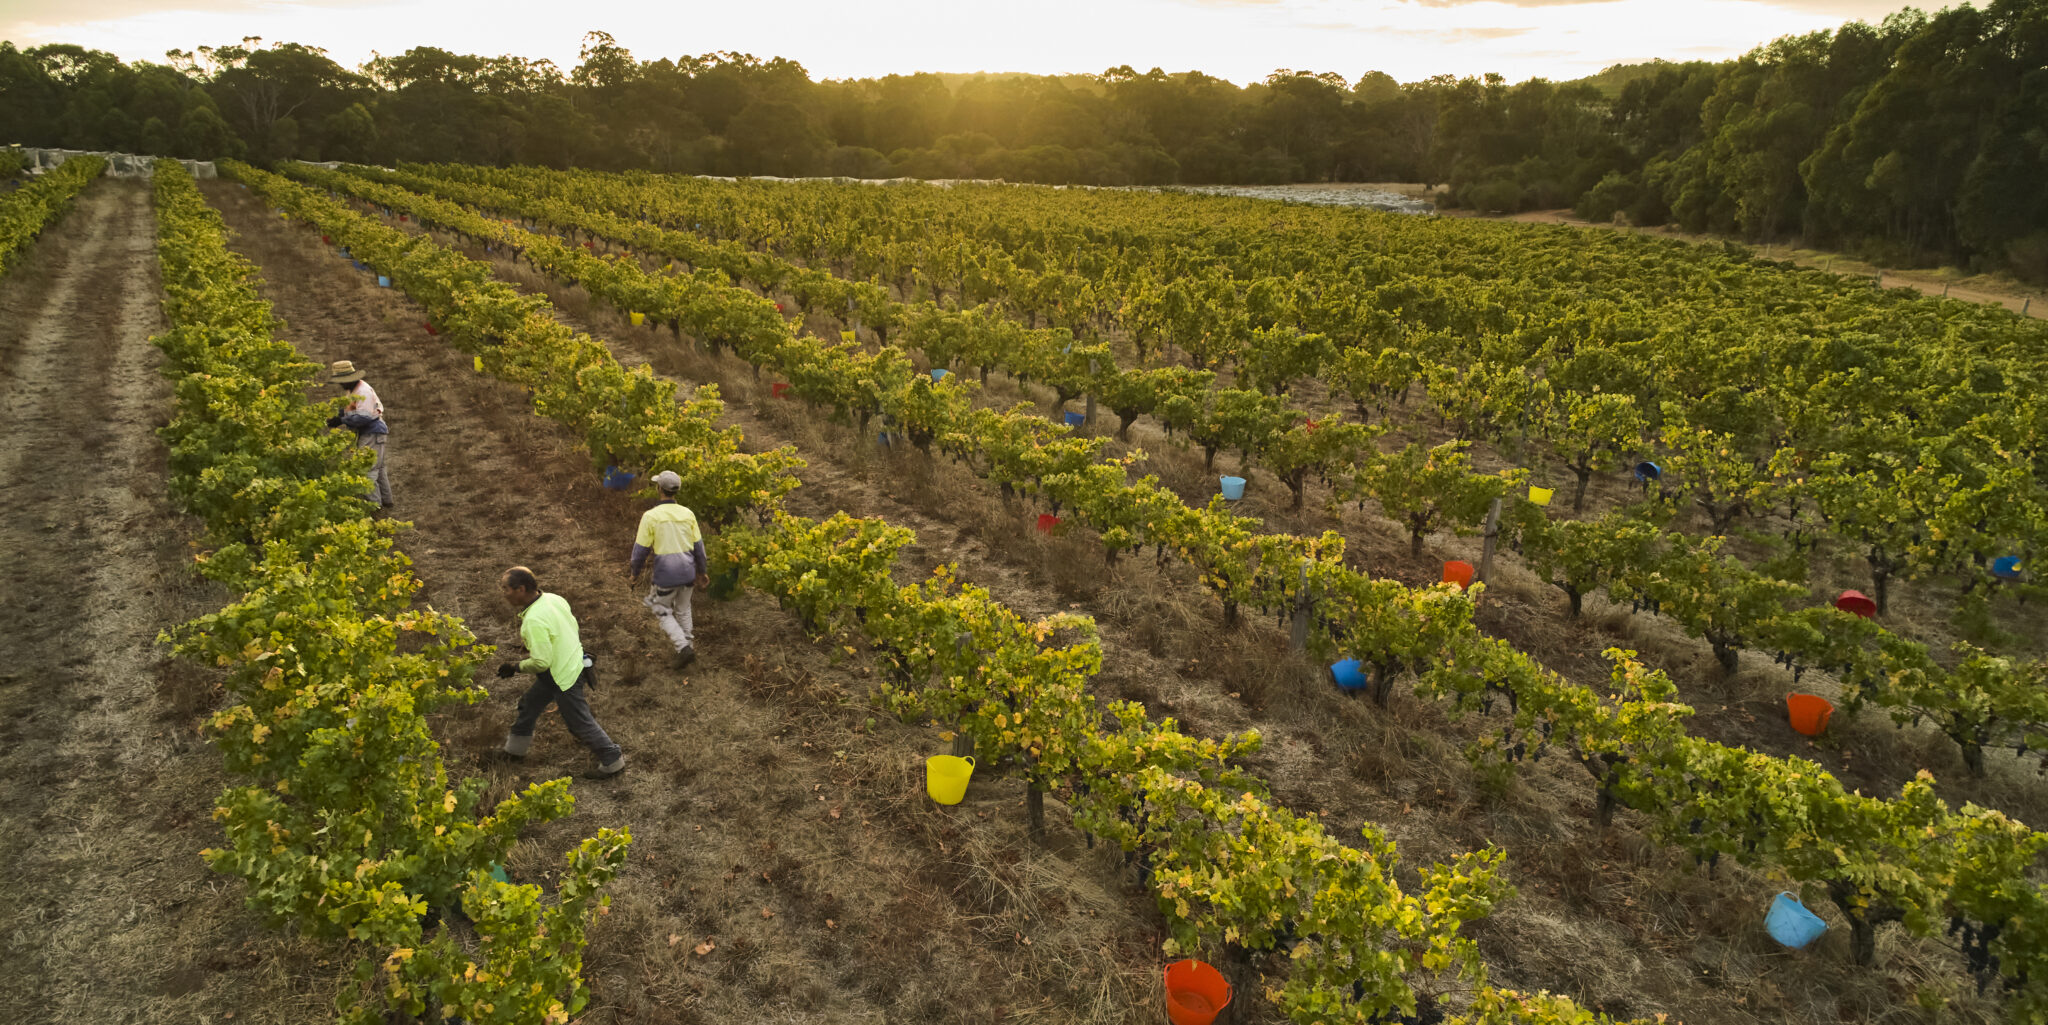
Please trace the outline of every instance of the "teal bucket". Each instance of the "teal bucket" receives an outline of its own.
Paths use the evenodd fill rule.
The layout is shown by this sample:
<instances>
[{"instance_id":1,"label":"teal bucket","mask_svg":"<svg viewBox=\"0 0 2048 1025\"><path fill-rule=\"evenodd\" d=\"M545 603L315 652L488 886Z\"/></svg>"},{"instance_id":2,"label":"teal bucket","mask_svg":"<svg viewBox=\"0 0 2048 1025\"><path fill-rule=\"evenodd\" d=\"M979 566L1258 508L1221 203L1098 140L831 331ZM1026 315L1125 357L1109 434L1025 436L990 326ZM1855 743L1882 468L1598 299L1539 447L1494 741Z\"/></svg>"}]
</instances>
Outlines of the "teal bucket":
<instances>
[{"instance_id":1,"label":"teal bucket","mask_svg":"<svg viewBox=\"0 0 2048 1025\"><path fill-rule=\"evenodd\" d=\"M935 383L942 382L948 374L948 370L941 368L935 368L930 371L931 380Z\"/></svg>"},{"instance_id":2,"label":"teal bucket","mask_svg":"<svg viewBox=\"0 0 2048 1025\"><path fill-rule=\"evenodd\" d=\"M1789 892L1781 892L1775 898L1767 914L1765 927L1772 937L1786 947L1793 949L1802 949L1825 932L1826 922L1807 910L1796 896Z\"/></svg>"},{"instance_id":3,"label":"teal bucket","mask_svg":"<svg viewBox=\"0 0 2048 1025\"><path fill-rule=\"evenodd\" d=\"M1220 476L1221 495L1227 500L1239 500L1243 498L1246 486L1246 478L1231 476Z\"/></svg>"}]
</instances>

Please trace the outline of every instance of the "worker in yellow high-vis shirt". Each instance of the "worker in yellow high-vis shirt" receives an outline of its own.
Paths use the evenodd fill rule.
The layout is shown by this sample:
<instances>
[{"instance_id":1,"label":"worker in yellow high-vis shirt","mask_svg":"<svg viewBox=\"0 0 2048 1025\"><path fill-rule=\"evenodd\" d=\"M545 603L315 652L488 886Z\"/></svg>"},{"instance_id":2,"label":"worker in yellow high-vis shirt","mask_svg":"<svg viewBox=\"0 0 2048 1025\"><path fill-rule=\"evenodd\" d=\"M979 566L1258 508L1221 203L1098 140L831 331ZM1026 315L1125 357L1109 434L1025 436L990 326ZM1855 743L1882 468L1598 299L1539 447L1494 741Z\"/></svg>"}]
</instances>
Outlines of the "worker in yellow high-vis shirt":
<instances>
[{"instance_id":1,"label":"worker in yellow high-vis shirt","mask_svg":"<svg viewBox=\"0 0 2048 1025\"><path fill-rule=\"evenodd\" d=\"M578 624L566 600L555 594L542 592L532 571L520 565L506 570L500 581L504 598L520 615L520 634L530 656L517 663L501 663L497 676L507 679L519 672L536 673L536 681L520 698L516 717L503 747L504 756L520 760L529 752L539 716L553 703L572 735L597 757L597 768L584 774L585 778L600 779L618 775L625 767L624 755L593 717L588 701L590 686L595 677L581 647Z\"/></svg>"},{"instance_id":2,"label":"worker in yellow high-vis shirt","mask_svg":"<svg viewBox=\"0 0 2048 1025\"><path fill-rule=\"evenodd\" d=\"M636 582L651 556L653 565L650 591L642 598L676 649L674 668L683 669L695 660L692 592L708 586L707 558L701 530L693 511L677 502L681 479L675 472L665 470L653 479L662 496L661 503L646 511L641 518L627 569L628 578Z\"/></svg>"}]
</instances>

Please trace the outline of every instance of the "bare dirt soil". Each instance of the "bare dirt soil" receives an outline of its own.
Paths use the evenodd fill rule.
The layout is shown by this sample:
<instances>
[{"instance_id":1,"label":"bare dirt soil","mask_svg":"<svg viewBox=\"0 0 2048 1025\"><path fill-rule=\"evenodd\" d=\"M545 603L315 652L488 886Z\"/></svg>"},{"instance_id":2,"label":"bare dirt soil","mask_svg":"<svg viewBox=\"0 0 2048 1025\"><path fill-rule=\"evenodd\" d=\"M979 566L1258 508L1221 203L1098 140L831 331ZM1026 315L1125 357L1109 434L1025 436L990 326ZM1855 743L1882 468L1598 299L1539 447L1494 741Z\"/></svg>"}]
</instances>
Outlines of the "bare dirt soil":
<instances>
[{"instance_id":1,"label":"bare dirt soil","mask_svg":"<svg viewBox=\"0 0 2048 1025\"><path fill-rule=\"evenodd\" d=\"M218 758L196 733L214 696L202 676L169 663L154 641L162 628L210 610L225 597L190 573L186 540L192 532L165 502L163 449L152 432L168 418L169 390L149 337L160 325L153 219L147 183L106 179L91 186L24 264L0 283L0 510L0 560L10 579L0 598L7 640L0 681L8 712L0 721L0 948L10 969L0 975L0 1005L12 1023L203 1022L258 1002L280 1022L316 1016L331 969L321 970L318 955L264 930L243 909L240 891L205 869L198 852L219 835L208 816L223 784Z\"/></svg>"}]
</instances>

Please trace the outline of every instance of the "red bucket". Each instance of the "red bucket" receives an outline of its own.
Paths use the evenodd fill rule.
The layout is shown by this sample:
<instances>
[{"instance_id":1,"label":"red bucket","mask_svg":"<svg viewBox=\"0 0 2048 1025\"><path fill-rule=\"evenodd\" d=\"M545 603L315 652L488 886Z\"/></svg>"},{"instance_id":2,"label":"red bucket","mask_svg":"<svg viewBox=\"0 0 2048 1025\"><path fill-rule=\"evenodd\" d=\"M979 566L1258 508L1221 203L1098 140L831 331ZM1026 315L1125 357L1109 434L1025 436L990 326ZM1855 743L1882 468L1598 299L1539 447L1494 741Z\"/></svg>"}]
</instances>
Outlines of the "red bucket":
<instances>
[{"instance_id":1,"label":"red bucket","mask_svg":"<svg viewBox=\"0 0 2048 1025\"><path fill-rule=\"evenodd\" d=\"M779 398L783 398L787 397L790 386L787 382L774 382L771 386L771 396Z\"/></svg>"},{"instance_id":2,"label":"red bucket","mask_svg":"<svg viewBox=\"0 0 2048 1025\"><path fill-rule=\"evenodd\" d=\"M1866 619L1874 618L1877 612L1876 603L1860 591L1846 590L1837 597L1834 603L1838 609Z\"/></svg>"},{"instance_id":3,"label":"red bucket","mask_svg":"<svg viewBox=\"0 0 2048 1025\"><path fill-rule=\"evenodd\" d=\"M1231 1001L1231 987L1218 970L1202 961L1189 959L1172 963L1165 967L1165 984L1168 1019L1173 1025L1208 1025Z\"/></svg>"},{"instance_id":4,"label":"red bucket","mask_svg":"<svg viewBox=\"0 0 2048 1025\"><path fill-rule=\"evenodd\" d=\"M1790 724L1797 732L1810 737L1819 736L1828 726L1834 706L1826 699L1813 695L1798 693L1787 693L1786 702Z\"/></svg>"},{"instance_id":5,"label":"red bucket","mask_svg":"<svg viewBox=\"0 0 2048 1025\"><path fill-rule=\"evenodd\" d=\"M1475 569L1470 563L1455 560L1444 563L1442 581L1457 585L1461 590L1470 585L1475 573Z\"/></svg>"},{"instance_id":6,"label":"red bucket","mask_svg":"<svg viewBox=\"0 0 2048 1025\"><path fill-rule=\"evenodd\" d=\"M1039 515L1036 526L1037 530L1044 533L1049 533L1060 521L1058 516L1048 513Z\"/></svg>"}]
</instances>

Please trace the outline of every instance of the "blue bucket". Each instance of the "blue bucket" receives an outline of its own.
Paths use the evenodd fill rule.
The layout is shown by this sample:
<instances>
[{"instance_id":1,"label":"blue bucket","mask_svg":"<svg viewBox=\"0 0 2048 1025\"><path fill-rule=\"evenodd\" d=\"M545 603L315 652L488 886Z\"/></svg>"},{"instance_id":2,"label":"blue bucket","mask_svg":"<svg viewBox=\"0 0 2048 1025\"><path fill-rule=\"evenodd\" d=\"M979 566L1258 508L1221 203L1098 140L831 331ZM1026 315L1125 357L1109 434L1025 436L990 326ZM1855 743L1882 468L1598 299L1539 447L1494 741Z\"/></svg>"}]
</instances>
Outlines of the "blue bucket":
<instances>
[{"instance_id":1,"label":"blue bucket","mask_svg":"<svg viewBox=\"0 0 2048 1025\"><path fill-rule=\"evenodd\" d=\"M1346 659L1333 663L1330 667L1331 676L1336 686L1342 691L1356 691L1364 688L1368 684L1358 659Z\"/></svg>"},{"instance_id":2,"label":"blue bucket","mask_svg":"<svg viewBox=\"0 0 2048 1025\"><path fill-rule=\"evenodd\" d=\"M1221 495L1227 500L1238 500L1243 498L1246 485L1246 478L1231 476L1220 476Z\"/></svg>"},{"instance_id":3,"label":"blue bucket","mask_svg":"<svg viewBox=\"0 0 2048 1025\"><path fill-rule=\"evenodd\" d=\"M2017 580L2021 578L2020 559L2016 556L2003 556L1994 559L1991 565L1991 572L1996 577L2007 580Z\"/></svg>"},{"instance_id":4,"label":"blue bucket","mask_svg":"<svg viewBox=\"0 0 2048 1025\"><path fill-rule=\"evenodd\" d=\"M1634 468L1634 476L1639 481L1653 481L1661 478L1661 467L1651 461L1644 461L1637 464Z\"/></svg>"},{"instance_id":5,"label":"blue bucket","mask_svg":"<svg viewBox=\"0 0 2048 1025\"><path fill-rule=\"evenodd\" d=\"M1771 936L1787 948L1796 949L1805 947L1825 932L1825 921L1807 910L1796 896L1789 892L1781 892L1775 898L1767 914L1766 927Z\"/></svg>"},{"instance_id":6,"label":"blue bucket","mask_svg":"<svg viewBox=\"0 0 2048 1025\"><path fill-rule=\"evenodd\" d=\"M615 490L625 490L631 486L637 475L623 470L616 466L608 466L604 472L602 483L605 488Z\"/></svg>"},{"instance_id":7,"label":"blue bucket","mask_svg":"<svg viewBox=\"0 0 2048 1025\"><path fill-rule=\"evenodd\" d=\"M1086 419L1082 413L1070 412L1064 412L1064 423L1071 427L1082 427Z\"/></svg>"},{"instance_id":8,"label":"blue bucket","mask_svg":"<svg viewBox=\"0 0 2048 1025\"><path fill-rule=\"evenodd\" d=\"M388 276L380 275L377 278L377 286L381 288L387 288L391 286L391 282Z\"/></svg>"},{"instance_id":9,"label":"blue bucket","mask_svg":"<svg viewBox=\"0 0 2048 1025\"><path fill-rule=\"evenodd\" d=\"M934 383L941 382L948 375L949 371L942 368L935 368L930 371L930 377Z\"/></svg>"}]
</instances>

